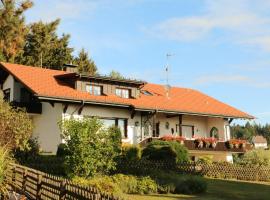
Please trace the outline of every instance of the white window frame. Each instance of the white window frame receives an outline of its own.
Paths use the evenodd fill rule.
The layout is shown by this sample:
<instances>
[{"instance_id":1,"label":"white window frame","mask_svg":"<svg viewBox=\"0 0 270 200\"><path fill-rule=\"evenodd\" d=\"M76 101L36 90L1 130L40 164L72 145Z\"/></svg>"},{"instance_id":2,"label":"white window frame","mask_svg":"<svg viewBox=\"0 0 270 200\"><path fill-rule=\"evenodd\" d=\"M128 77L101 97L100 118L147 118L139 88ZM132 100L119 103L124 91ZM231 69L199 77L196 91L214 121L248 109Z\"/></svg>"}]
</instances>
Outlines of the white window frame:
<instances>
[{"instance_id":1,"label":"white window frame","mask_svg":"<svg viewBox=\"0 0 270 200\"><path fill-rule=\"evenodd\" d=\"M102 86L96 85L86 85L86 91L91 94L97 96L103 95L102 94ZM95 89L99 88L98 89L98 90Z\"/></svg>"},{"instance_id":2,"label":"white window frame","mask_svg":"<svg viewBox=\"0 0 270 200\"><path fill-rule=\"evenodd\" d=\"M130 98L130 90L125 88L116 88L115 92L116 96L118 96L122 98L128 98L126 99Z\"/></svg>"}]
</instances>

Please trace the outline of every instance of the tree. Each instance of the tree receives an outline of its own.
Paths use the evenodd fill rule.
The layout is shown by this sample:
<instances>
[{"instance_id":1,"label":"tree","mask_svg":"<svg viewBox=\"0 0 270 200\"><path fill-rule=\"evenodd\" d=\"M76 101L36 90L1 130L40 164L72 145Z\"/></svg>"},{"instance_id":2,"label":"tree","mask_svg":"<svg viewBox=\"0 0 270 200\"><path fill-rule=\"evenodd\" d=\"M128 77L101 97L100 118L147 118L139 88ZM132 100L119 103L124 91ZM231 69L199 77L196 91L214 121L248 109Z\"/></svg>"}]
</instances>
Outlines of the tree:
<instances>
[{"instance_id":1,"label":"tree","mask_svg":"<svg viewBox=\"0 0 270 200\"><path fill-rule=\"evenodd\" d=\"M243 158L238 161L241 164L252 167L261 166L270 166L270 156L269 152L261 149L257 150L248 151L248 152L244 154Z\"/></svg>"},{"instance_id":2,"label":"tree","mask_svg":"<svg viewBox=\"0 0 270 200\"><path fill-rule=\"evenodd\" d=\"M115 168L116 164L115 159L120 153L120 146L121 136L120 131L116 131L115 129L108 129L104 127L101 121L95 118L84 118L81 120L71 119L62 121L60 124L64 136L67 142L67 150L68 152L65 157L65 166L66 172L69 176L74 177L72 176L90 177L98 173L107 173L111 170Z\"/></svg>"},{"instance_id":3,"label":"tree","mask_svg":"<svg viewBox=\"0 0 270 200\"><path fill-rule=\"evenodd\" d=\"M28 0L25 0L18 3L14 0L1 0L0 11L0 61L14 62L15 57L23 51L25 41L25 37L28 31L23 14L26 10L32 7L32 2Z\"/></svg>"},{"instance_id":4,"label":"tree","mask_svg":"<svg viewBox=\"0 0 270 200\"><path fill-rule=\"evenodd\" d=\"M94 61L93 60L89 58L88 54L84 49L80 49L82 50L79 53L78 58L77 56L74 60L74 64L78 66L78 72L82 73L86 73L90 75L95 75L97 71L97 68Z\"/></svg>"},{"instance_id":5,"label":"tree","mask_svg":"<svg viewBox=\"0 0 270 200\"><path fill-rule=\"evenodd\" d=\"M111 77L117 79L124 79L124 75L123 77L120 72L113 70L109 73L110 78Z\"/></svg>"},{"instance_id":6,"label":"tree","mask_svg":"<svg viewBox=\"0 0 270 200\"><path fill-rule=\"evenodd\" d=\"M31 120L26 112L20 109L16 109L11 107L8 103L4 102L2 97L0 97L0 146L5 146L10 149L13 150L17 149L21 150L25 150L29 148L28 145L29 138L31 137L33 128Z\"/></svg>"},{"instance_id":7,"label":"tree","mask_svg":"<svg viewBox=\"0 0 270 200\"><path fill-rule=\"evenodd\" d=\"M58 19L54 21L49 23L44 23L40 21L36 23L31 24L29 27L29 32L26 37L26 40L23 53L17 58L17 62L28 65L45 67L53 69L62 69L62 66L66 63L70 63L72 60L72 55L73 49L69 47L69 41L70 35L63 34L61 38L56 33L60 20Z\"/></svg>"}]
</instances>

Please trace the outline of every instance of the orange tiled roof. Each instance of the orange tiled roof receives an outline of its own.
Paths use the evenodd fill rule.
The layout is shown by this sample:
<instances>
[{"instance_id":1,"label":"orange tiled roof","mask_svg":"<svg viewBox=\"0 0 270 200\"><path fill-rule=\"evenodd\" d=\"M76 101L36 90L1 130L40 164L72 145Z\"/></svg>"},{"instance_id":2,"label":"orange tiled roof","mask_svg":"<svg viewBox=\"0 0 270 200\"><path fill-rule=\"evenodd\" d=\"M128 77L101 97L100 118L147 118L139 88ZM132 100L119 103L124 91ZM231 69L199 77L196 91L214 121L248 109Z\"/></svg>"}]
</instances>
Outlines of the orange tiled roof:
<instances>
[{"instance_id":1,"label":"orange tiled roof","mask_svg":"<svg viewBox=\"0 0 270 200\"><path fill-rule=\"evenodd\" d=\"M146 83L142 89L150 92L154 95L152 96L141 94L139 98L135 99L126 99L118 97L114 95L102 96L95 96L85 92L77 90L58 80L53 76L67 74L67 72L40 68L8 63L1 63L1 67L3 68L15 77L33 92L35 95L40 96L77 100L83 100L85 101L115 104L120 104L133 106L138 109L147 109L171 112L187 113L191 114L206 115L220 116L238 118L255 118L248 114L230 106L200 92L192 89L173 87L170 90L169 99L167 96L163 85Z\"/></svg>"}]
</instances>

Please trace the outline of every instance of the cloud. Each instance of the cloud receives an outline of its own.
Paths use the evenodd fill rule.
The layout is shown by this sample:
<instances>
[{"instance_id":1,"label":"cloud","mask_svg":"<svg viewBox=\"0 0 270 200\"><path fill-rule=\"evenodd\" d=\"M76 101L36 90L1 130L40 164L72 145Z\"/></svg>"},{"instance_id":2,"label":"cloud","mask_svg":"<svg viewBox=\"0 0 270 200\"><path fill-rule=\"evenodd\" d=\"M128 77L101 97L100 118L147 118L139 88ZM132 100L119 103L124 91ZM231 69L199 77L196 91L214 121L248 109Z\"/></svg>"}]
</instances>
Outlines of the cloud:
<instances>
[{"instance_id":1,"label":"cloud","mask_svg":"<svg viewBox=\"0 0 270 200\"><path fill-rule=\"evenodd\" d=\"M270 52L270 16L267 12L270 8L270 0L261 1L254 5L254 0L204 0L204 7L200 15L177 17L170 18L160 22L152 27L148 28L148 32L158 37L164 38L180 42L190 42L204 39L209 36L214 38L217 31L223 37L241 45L255 46Z\"/></svg>"},{"instance_id":2,"label":"cloud","mask_svg":"<svg viewBox=\"0 0 270 200\"><path fill-rule=\"evenodd\" d=\"M40 20L48 22L57 19L55 18L60 18L63 20L67 20L76 19L84 16L87 15L95 10L97 5L96 1L88 0L90 1L82 0L64 0L66 1L60 0L47 0L45 1L39 2L34 4L34 8L29 10L27 14L28 14L29 17L31 22L35 21Z\"/></svg>"},{"instance_id":3,"label":"cloud","mask_svg":"<svg viewBox=\"0 0 270 200\"><path fill-rule=\"evenodd\" d=\"M242 85L250 87L266 89L270 88L270 84L269 80L261 77L260 79L258 78L252 78L248 76L243 75L239 75L221 74L216 74L214 75L207 75L201 76L195 79L194 84L195 85L204 85L223 84L233 84Z\"/></svg>"}]
</instances>

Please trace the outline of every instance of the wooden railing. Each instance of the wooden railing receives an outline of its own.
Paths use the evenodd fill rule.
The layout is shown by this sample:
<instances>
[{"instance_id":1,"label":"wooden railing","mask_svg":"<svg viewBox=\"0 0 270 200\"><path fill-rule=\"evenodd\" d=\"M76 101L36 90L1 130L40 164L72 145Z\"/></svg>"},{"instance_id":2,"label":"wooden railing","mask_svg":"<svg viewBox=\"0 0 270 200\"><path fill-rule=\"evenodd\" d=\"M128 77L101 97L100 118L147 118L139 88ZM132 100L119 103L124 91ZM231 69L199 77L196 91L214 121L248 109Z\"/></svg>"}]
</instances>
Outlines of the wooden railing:
<instances>
[{"instance_id":1,"label":"wooden railing","mask_svg":"<svg viewBox=\"0 0 270 200\"><path fill-rule=\"evenodd\" d=\"M41 200L45 199L52 200L73 200L78 199L101 200L119 200L121 199L112 195L106 194L100 191L93 187L80 186L66 179L65 179L38 171L30 168L15 164L11 164L8 172L6 180L11 190L12 190L25 195L30 199L34 199Z\"/></svg>"}]
</instances>

